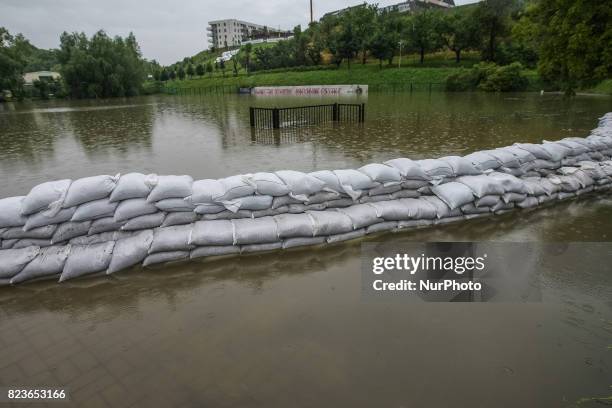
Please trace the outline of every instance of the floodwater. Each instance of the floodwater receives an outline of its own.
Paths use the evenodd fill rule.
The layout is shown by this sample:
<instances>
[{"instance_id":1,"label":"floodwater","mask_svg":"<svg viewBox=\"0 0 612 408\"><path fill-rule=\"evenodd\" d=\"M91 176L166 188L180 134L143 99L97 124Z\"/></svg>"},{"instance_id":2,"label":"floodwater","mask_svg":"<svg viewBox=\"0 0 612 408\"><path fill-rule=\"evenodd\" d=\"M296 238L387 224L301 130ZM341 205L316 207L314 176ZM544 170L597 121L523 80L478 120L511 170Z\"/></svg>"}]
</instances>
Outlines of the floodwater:
<instances>
[{"instance_id":1,"label":"floodwater","mask_svg":"<svg viewBox=\"0 0 612 408\"><path fill-rule=\"evenodd\" d=\"M433 407L593 407L608 403L612 392L612 275L592 273L591 267L546 272L540 278L542 302L531 303L411 303L364 300L361 291L360 241L330 246L172 265L148 270L136 269L110 277L77 280L66 284L44 282L0 289L0 385L67 388L74 404L92 407L148 406L293 407L330 406ZM0 105L0 197L26 194L33 185L51 179L135 171L213 178L256 171L290 169L306 171L352 167L401 156L420 158L457 154L512 144L587 135L602 114L612 110L612 98L586 96L568 100L557 95L413 94L370 94L365 124L341 123L296 130L252 131L248 125L248 107L299 105L304 100L260 99L234 95L195 97L162 96L109 101L59 101ZM411 232L391 233L367 238L367 242L405 243L415 241L609 242L612 238L612 195L588 197L536 211Z\"/></svg>"}]
</instances>

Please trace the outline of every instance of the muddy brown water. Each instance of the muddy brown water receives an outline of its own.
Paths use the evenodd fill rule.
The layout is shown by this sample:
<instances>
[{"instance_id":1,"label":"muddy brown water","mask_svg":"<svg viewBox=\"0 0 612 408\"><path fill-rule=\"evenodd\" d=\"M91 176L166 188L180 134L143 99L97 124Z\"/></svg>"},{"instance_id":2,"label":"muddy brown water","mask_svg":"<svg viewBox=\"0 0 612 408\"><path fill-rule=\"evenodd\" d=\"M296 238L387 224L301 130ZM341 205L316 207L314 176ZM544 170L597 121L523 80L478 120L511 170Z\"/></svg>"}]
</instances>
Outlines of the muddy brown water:
<instances>
[{"instance_id":1,"label":"muddy brown water","mask_svg":"<svg viewBox=\"0 0 612 408\"><path fill-rule=\"evenodd\" d=\"M147 270L135 269L110 277L79 280L65 284L45 282L0 289L0 385L68 388L74 406L270 406L497 407L535 406L542 407L600 406L612 393L612 274L595 274L587 263L582 270L548 270L541 276L543 299L539 304L366 302L361 296L360 241L331 246L173 265ZM241 173L289 168L306 171L352 167L401 156L417 158L435 157L512 144L587 135L602 114L612 110L612 98L586 96L568 100L557 95L411 94L372 94L368 97L366 124L328 124L299 130L253 131L248 127L248 105L280 106L310 103L314 100L257 99L236 96L202 97L150 97L121 100L73 102L61 101L0 105L0 197L25 194L35 184L52 179L134 171L192 175L196 178L221 177ZM374 236L367 241L399 243L417 241L609 242L612 236L612 195L588 197L536 211L418 231Z\"/></svg>"}]
</instances>

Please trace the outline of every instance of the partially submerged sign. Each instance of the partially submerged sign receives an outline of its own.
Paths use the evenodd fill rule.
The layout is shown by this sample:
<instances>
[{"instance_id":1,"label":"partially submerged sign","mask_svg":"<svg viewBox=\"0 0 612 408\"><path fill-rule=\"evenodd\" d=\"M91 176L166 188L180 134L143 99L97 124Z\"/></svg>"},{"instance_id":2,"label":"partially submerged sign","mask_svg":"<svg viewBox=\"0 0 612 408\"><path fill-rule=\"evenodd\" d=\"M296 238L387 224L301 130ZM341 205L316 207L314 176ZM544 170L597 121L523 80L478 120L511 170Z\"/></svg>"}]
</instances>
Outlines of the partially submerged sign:
<instances>
[{"instance_id":1,"label":"partially submerged sign","mask_svg":"<svg viewBox=\"0 0 612 408\"><path fill-rule=\"evenodd\" d=\"M261 96L351 96L368 95L368 85L310 85L308 86L284 86L256 87L252 88L251 93L252 95Z\"/></svg>"}]
</instances>

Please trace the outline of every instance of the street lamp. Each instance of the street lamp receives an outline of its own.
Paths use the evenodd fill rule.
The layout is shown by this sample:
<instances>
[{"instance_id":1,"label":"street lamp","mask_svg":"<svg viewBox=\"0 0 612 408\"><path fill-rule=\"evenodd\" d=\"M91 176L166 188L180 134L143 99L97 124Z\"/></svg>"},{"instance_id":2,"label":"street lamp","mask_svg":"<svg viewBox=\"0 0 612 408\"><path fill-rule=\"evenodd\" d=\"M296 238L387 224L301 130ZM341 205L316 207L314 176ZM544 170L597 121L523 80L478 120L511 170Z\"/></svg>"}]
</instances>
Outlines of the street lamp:
<instances>
[{"instance_id":1,"label":"street lamp","mask_svg":"<svg viewBox=\"0 0 612 408\"><path fill-rule=\"evenodd\" d=\"M402 49L403 42L401 39L399 42L399 55L398 68L401 68Z\"/></svg>"}]
</instances>

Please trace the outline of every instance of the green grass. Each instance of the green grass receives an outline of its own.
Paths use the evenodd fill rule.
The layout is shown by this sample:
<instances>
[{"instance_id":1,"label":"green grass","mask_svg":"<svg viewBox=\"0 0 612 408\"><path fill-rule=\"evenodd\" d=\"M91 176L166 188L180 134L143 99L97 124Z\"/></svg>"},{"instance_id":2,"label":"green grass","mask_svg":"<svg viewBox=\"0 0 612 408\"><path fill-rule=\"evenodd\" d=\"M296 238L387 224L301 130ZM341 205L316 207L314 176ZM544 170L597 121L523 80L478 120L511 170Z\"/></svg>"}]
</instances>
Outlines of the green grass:
<instances>
[{"instance_id":1,"label":"green grass","mask_svg":"<svg viewBox=\"0 0 612 408\"><path fill-rule=\"evenodd\" d=\"M612 79L608 79L602 81L594 87L586 90L586 92L593 93L601 94L612 95Z\"/></svg>"}]
</instances>

